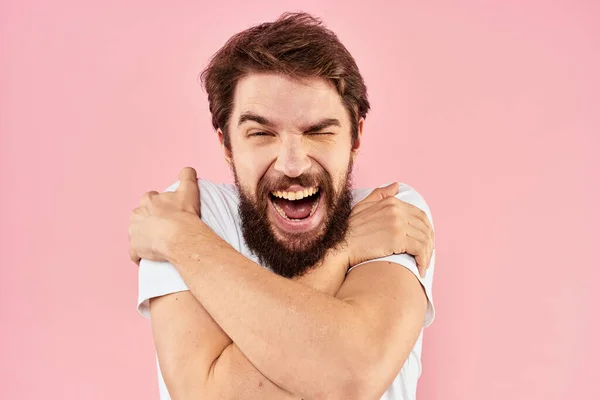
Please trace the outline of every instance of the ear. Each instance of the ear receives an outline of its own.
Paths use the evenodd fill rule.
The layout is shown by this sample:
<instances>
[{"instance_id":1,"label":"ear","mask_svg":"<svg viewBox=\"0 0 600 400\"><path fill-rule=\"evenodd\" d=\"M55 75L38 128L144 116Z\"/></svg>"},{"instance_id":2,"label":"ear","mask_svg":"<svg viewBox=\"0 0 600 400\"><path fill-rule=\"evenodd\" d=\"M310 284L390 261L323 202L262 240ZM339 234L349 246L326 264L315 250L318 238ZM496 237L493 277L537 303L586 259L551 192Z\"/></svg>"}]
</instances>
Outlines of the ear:
<instances>
[{"instance_id":1,"label":"ear","mask_svg":"<svg viewBox=\"0 0 600 400\"><path fill-rule=\"evenodd\" d=\"M224 137L221 129L220 127L217 131L222 150L223 150L225 159L230 166L230 168L233 164L232 157L232 153L230 149L227 149L224 143Z\"/></svg>"},{"instance_id":2,"label":"ear","mask_svg":"<svg viewBox=\"0 0 600 400\"><path fill-rule=\"evenodd\" d=\"M358 122L358 133L357 138L352 147L351 152L353 160L353 162L358 154L358 153L361 143L364 125L364 118L360 118Z\"/></svg>"}]
</instances>

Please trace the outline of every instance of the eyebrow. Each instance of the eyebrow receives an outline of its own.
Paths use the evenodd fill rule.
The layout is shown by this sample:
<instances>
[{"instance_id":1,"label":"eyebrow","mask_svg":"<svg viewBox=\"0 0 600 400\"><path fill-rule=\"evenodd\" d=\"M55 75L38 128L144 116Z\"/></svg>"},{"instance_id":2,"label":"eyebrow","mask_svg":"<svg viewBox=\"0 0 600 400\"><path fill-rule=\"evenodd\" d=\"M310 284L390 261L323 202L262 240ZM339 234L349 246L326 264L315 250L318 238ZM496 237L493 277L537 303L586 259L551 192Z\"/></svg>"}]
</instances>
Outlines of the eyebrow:
<instances>
[{"instance_id":1,"label":"eyebrow","mask_svg":"<svg viewBox=\"0 0 600 400\"><path fill-rule=\"evenodd\" d=\"M259 124L271 127L274 125L268 119L257 114L255 114L250 112L246 112L241 115L240 116L238 122L238 127L242 125L244 123L248 121L253 121Z\"/></svg>"},{"instance_id":2,"label":"eyebrow","mask_svg":"<svg viewBox=\"0 0 600 400\"><path fill-rule=\"evenodd\" d=\"M331 126L336 126L341 127L341 124L339 120L334 118L326 118L315 124L309 126L303 129L304 134L305 133L313 133L321 131L326 128L330 127Z\"/></svg>"},{"instance_id":3,"label":"eyebrow","mask_svg":"<svg viewBox=\"0 0 600 400\"><path fill-rule=\"evenodd\" d=\"M335 118L325 118L317 123L304 127L302 130L304 134L318 132L328 127L333 126L341 127L341 124L339 120ZM238 127L244 123L250 121L252 121L265 126L272 127L275 125L266 118L257 114L250 112L246 112L239 116Z\"/></svg>"}]
</instances>

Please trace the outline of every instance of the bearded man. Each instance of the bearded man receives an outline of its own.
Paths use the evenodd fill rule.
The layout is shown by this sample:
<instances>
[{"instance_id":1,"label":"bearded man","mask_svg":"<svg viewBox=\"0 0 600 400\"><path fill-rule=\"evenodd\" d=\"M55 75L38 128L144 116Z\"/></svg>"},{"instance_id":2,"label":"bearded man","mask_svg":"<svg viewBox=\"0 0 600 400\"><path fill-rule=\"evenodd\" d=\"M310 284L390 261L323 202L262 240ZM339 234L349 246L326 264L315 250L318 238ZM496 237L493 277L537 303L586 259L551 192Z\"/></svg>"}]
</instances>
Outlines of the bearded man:
<instances>
[{"instance_id":1,"label":"bearded man","mask_svg":"<svg viewBox=\"0 0 600 400\"><path fill-rule=\"evenodd\" d=\"M374 189L353 190L350 173L361 143L369 105L366 88L354 59L334 34L317 19L305 13L286 13L274 22L258 25L233 36L214 56L202 76L208 96L212 122L235 178L235 186L199 180L193 168L183 168L178 181L164 192L147 192L132 214L129 230L131 259L139 265L139 311L151 320L157 356L161 399L414 399L421 366L422 331L434 320L431 290L435 255L430 212L423 198L409 185L394 183Z\"/></svg>"}]
</instances>

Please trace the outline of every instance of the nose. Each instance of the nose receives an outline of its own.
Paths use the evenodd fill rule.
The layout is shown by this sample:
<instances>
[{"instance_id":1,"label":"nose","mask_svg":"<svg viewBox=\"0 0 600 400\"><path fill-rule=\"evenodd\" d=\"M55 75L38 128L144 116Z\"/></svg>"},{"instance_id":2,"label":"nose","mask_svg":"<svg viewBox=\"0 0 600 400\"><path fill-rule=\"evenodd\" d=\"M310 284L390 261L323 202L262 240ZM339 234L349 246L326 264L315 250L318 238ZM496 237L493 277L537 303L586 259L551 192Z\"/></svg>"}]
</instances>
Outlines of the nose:
<instances>
[{"instance_id":1,"label":"nose","mask_svg":"<svg viewBox=\"0 0 600 400\"><path fill-rule=\"evenodd\" d=\"M287 137L282 140L280 148L274 167L275 170L291 178L296 178L309 170L311 166L311 161L303 145L301 135L287 135Z\"/></svg>"}]
</instances>

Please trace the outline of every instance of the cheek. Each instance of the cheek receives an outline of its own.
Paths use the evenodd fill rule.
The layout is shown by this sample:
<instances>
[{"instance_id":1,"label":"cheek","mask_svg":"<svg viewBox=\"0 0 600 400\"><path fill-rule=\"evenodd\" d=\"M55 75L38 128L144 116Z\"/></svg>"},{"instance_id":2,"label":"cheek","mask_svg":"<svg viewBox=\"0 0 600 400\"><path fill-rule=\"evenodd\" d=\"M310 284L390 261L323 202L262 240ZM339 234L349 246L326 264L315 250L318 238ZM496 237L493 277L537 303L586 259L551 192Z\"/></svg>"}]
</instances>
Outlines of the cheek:
<instances>
[{"instance_id":1,"label":"cheek","mask_svg":"<svg viewBox=\"0 0 600 400\"><path fill-rule=\"evenodd\" d=\"M254 194L259 180L266 172L274 160L275 159L266 152L259 149L254 149L250 150L233 152L233 160L240 184L250 193Z\"/></svg>"},{"instance_id":2,"label":"cheek","mask_svg":"<svg viewBox=\"0 0 600 400\"><path fill-rule=\"evenodd\" d=\"M333 147L319 146L315 146L311 149L310 156L316 162L330 175L334 183L337 186L341 180L345 178L349 166L351 155L351 148L349 144L340 145Z\"/></svg>"}]
</instances>

